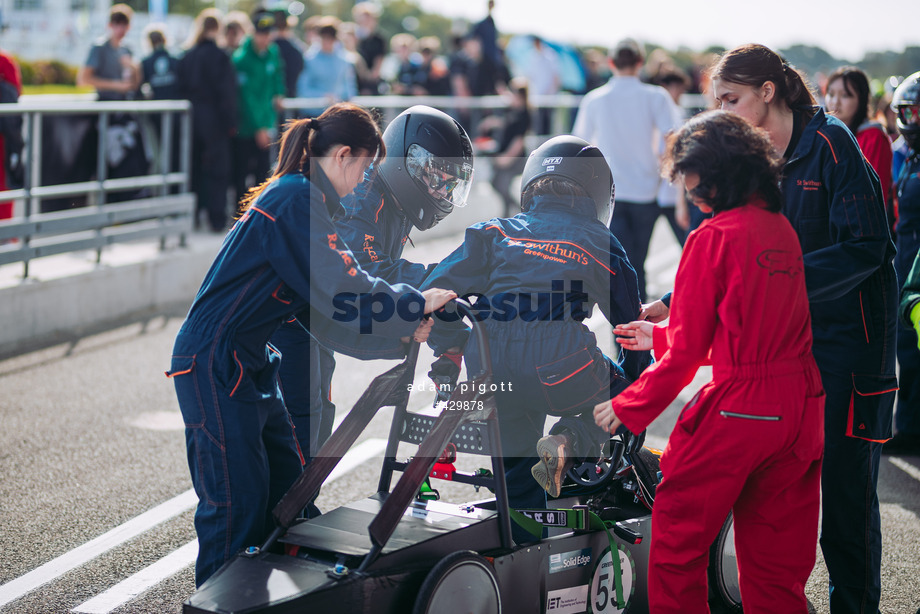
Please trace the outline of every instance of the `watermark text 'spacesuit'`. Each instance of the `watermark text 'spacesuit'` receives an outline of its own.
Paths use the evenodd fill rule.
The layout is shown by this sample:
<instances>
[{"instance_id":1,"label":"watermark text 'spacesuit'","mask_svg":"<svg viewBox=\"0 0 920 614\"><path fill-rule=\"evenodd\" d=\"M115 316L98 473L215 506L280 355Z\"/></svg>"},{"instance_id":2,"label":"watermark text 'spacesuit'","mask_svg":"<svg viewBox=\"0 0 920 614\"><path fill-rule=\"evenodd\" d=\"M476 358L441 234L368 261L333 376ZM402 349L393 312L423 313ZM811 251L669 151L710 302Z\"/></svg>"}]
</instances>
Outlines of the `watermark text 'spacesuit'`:
<instances>
[{"instance_id":1,"label":"watermark text 'spacesuit'","mask_svg":"<svg viewBox=\"0 0 920 614\"><path fill-rule=\"evenodd\" d=\"M506 322L519 318L525 321L557 321L569 319L580 321L588 317L591 312L585 308L590 299L583 289L583 282L576 280L570 281L569 290L565 291L565 281L552 280L550 292L502 292L490 297L479 293L470 293L461 298L470 302L477 322L489 319ZM395 301L385 293L339 293L333 299L334 312L332 318L338 322L360 321L360 334L373 334L373 322L385 322L394 316L409 322L422 320L424 313L424 301L418 294L406 294ZM439 310L433 315L444 322L457 322L460 318L459 314Z\"/></svg>"}]
</instances>

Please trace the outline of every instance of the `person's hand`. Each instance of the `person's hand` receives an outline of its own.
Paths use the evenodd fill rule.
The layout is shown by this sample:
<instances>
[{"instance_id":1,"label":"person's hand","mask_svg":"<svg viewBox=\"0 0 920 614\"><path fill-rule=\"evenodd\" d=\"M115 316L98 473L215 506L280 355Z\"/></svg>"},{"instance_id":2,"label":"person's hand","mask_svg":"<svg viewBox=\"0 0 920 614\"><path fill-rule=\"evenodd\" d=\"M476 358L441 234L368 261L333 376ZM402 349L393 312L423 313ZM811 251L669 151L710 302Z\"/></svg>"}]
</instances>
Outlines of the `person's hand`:
<instances>
[{"instance_id":1,"label":"person's hand","mask_svg":"<svg viewBox=\"0 0 920 614\"><path fill-rule=\"evenodd\" d=\"M616 415L613 410L611 401L606 401L595 406L593 414L596 424L601 428L610 433L615 433L623 424Z\"/></svg>"},{"instance_id":2,"label":"person's hand","mask_svg":"<svg viewBox=\"0 0 920 614\"><path fill-rule=\"evenodd\" d=\"M642 304L638 319L641 320L646 320L652 323L658 323L668 318L669 314L669 307L663 303L660 299L648 304Z\"/></svg>"},{"instance_id":3,"label":"person's hand","mask_svg":"<svg viewBox=\"0 0 920 614\"><path fill-rule=\"evenodd\" d=\"M493 165L500 169L505 169L510 167L513 161L513 157L503 154L502 154L493 158Z\"/></svg>"},{"instance_id":4,"label":"person's hand","mask_svg":"<svg viewBox=\"0 0 920 614\"><path fill-rule=\"evenodd\" d=\"M257 146L261 149L266 149L270 146L271 140L270 136L267 130L261 129L256 132L254 136Z\"/></svg>"},{"instance_id":5,"label":"person's hand","mask_svg":"<svg viewBox=\"0 0 920 614\"><path fill-rule=\"evenodd\" d=\"M679 227L686 231L690 229L691 220L690 217L689 206L687 202L684 182L681 178L677 178L672 184L677 192L677 197L675 205L675 220Z\"/></svg>"},{"instance_id":6,"label":"person's hand","mask_svg":"<svg viewBox=\"0 0 920 614\"><path fill-rule=\"evenodd\" d=\"M438 288L431 288L422 292L425 302L425 306L424 313L431 313L439 309L451 300L457 298L456 292Z\"/></svg>"},{"instance_id":7,"label":"person's hand","mask_svg":"<svg viewBox=\"0 0 920 614\"><path fill-rule=\"evenodd\" d=\"M427 341L434 323L434 321L430 318L425 318L420 323L412 337L415 342L422 343Z\"/></svg>"},{"instance_id":8,"label":"person's hand","mask_svg":"<svg viewBox=\"0 0 920 614\"><path fill-rule=\"evenodd\" d=\"M688 207L685 200L681 199L675 209L675 220L679 227L685 231L690 230L691 221Z\"/></svg>"},{"instance_id":9,"label":"person's hand","mask_svg":"<svg viewBox=\"0 0 920 614\"><path fill-rule=\"evenodd\" d=\"M653 338L654 324L648 321L635 321L624 324L619 324L614 327L613 332L616 336L616 342L625 349L630 350L644 351L653 349Z\"/></svg>"}]
</instances>

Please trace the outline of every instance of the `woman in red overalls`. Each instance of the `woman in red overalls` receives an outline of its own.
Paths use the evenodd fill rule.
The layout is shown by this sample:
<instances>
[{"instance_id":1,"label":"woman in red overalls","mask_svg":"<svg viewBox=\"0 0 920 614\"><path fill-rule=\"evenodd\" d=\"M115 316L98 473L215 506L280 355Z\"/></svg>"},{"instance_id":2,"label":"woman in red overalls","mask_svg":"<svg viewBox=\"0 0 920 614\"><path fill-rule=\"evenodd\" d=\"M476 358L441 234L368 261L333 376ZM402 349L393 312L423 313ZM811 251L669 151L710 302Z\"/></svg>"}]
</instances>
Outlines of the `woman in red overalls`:
<instances>
[{"instance_id":1,"label":"woman in red overalls","mask_svg":"<svg viewBox=\"0 0 920 614\"><path fill-rule=\"evenodd\" d=\"M716 213L688 238L677 274L669 328L638 321L615 328L619 343L630 350L654 347L658 361L618 397L595 408L595 422L613 432L622 425L639 434L674 400L703 364L713 364L713 378L683 410L661 460L662 479L653 508L649 587L650 612L708 613L706 574L709 549L729 512L734 512L735 536L744 614L806 613L805 584L816 560L824 397L819 373L811 353L812 336L799 239L781 211L777 164L768 137L739 118L717 110L692 119L670 140L666 165L672 179L682 178L693 203L705 212Z\"/></svg>"}]
</instances>

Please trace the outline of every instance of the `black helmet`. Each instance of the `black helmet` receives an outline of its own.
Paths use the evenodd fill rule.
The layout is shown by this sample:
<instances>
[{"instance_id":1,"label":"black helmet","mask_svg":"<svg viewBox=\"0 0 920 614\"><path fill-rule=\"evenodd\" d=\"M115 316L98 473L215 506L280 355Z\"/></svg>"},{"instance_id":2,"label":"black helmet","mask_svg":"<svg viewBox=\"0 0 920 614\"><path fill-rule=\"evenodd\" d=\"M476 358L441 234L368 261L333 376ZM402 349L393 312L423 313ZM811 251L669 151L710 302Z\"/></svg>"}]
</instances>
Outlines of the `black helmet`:
<instances>
[{"instance_id":1,"label":"black helmet","mask_svg":"<svg viewBox=\"0 0 920 614\"><path fill-rule=\"evenodd\" d=\"M470 190L473 168L473 154L471 141L462 126L447 114L428 106L416 105L399 114L387 127L383 135L388 154L377 170L378 175L401 209L419 230L427 230L449 215L454 207L464 207Z\"/></svg>"},{"instance_id":2,"label":"black helmet","mask_svg":"<svg viewBox=\"0 0 920 614\"><path fill-rule=\"evenodd\" d=\"M522 176L522 195L529 185L541 178L548 176L561 176L573 181L584 189L595 203L597 219L606 225L609 225L614 197L614 182L611 170L600 150L582 139L571 135L562 135L550 139L532 152L526 162ZM522 201L522 211L525 206Z\"/></svg>"},{"instance_id":3,"label":"black helmet","mask_svg":"<svg viewBox=\"0 0 920 614\"><path fill-rule=\"evenodd\" d=\"M904 137L910 147L915 150L920 149L920 120L918 120L918 105L920 105L920 70L907 77L897 88L894 93L891 105L892 110L897 113L897 126L899 131Z\"/></svg>"}]
</instances>

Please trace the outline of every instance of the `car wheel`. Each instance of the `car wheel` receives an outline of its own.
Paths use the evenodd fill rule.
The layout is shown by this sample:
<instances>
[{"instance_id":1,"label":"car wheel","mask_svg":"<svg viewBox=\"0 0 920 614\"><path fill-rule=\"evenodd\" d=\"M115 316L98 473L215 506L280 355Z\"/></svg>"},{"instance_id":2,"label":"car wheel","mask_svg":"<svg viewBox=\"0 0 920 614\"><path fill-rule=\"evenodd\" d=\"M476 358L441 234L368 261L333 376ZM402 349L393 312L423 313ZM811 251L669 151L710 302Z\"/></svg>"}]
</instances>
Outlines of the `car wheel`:
<instances>
[{"instance_id":1,"label":"car wheel","mask_svg":"<svg viewBox=\"0 0 920 614\"><path fill-rule=\"evenodd\" d=\"M734 538L733 517L730 512L710 550L708 575L709 581L710 606L713 614L742 614L741 596Z\"/></svg>"},{"instance_id":2,"label":"car wheel","mask_svg":"<svg viewBox=\"0 0 920 614\"><path fill-rule=\"evenodd\" d=\"M450 554L439 561L428 574L422 584L412 614L501 614L500 592L497 575L488 560L473 551L458 551Z\"/></svg>"}]
</instances>

